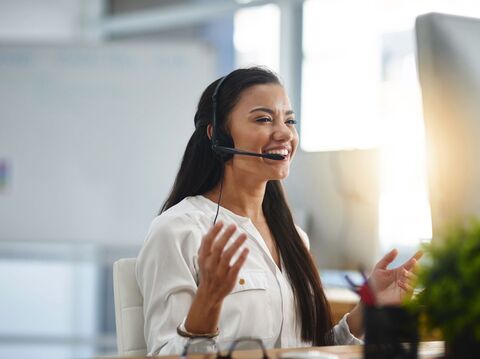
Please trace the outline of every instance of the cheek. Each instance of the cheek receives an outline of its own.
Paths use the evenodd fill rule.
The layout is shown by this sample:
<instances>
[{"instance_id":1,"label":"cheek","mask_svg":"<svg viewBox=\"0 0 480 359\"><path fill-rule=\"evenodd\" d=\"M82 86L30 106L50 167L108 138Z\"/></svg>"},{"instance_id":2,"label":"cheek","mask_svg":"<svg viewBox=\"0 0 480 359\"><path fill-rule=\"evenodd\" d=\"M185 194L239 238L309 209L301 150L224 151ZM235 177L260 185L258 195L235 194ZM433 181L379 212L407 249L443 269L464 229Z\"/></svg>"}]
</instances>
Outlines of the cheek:
<instances>
[{"instance_id":1,"label":"cheek","mask_svg":"<svg viewBox=\"0 0 480 359\"><path fill-rule=\"evenodd\" d=\"M296 152L297 149L299 144L299 139L298 134L296 130L294 130L292 142L292 144L294 152Z\"/></svg>"},{"instance_id":2,"label":"cheek","mask_svg":"<svg viewBox=\"0 0 480 359\"><path fill-rule=\"evenodd\" d=\"M262 131L256 130L251 130L253 131L242 133L238 133L234 140L236 146L243 148L257 151L261 149L269 140L269 134Z\"/></svg>"}]
</instances>

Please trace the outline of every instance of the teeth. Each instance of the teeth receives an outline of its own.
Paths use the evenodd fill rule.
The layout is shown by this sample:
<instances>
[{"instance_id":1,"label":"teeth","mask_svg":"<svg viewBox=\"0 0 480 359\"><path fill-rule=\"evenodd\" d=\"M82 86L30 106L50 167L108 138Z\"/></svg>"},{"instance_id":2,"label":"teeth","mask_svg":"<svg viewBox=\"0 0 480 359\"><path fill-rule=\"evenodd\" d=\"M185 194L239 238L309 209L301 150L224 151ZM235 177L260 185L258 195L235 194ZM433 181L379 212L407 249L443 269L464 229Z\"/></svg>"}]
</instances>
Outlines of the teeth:
<instances>
[{"instance_id":1,"label":"teeth","mask_svg":"<svg viewBox=\"0 0 480 359\"><path fill-rule=\"evenodd\" d=\"M279 155L287 156L289 151L286 149L281 149L279 150L271 150L266 152L269 154L281 154Z\"/></svg>"}]
</instances>

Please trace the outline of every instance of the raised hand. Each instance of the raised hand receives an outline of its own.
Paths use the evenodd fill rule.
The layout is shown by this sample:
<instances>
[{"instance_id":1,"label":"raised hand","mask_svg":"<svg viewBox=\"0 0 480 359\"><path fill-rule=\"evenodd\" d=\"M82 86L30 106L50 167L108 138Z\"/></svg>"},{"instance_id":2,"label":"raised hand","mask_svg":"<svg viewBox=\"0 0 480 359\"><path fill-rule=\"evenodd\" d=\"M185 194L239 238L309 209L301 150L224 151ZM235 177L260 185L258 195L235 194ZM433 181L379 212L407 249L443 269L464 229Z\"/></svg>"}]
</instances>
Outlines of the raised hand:
<instances>
[{"instance_id":1,"label":"raised hand","mask_svg":"<svg viewBox=\"0 0 480 359\"><path fill-rule=\"evenodd\" d=\"M185 322L185 327L189 332L198 334L215 332L217 328L219 320L221 308L224 298L230 293L235 285L239 271L245 262L249 251L245 247L234 261L233 258L247 238L246 234L240 234L229 247L225 248L229 240L237 230L235 225L230 225L221 233L223 226L223 222L217 222L203 238L198 254L198 259L200 275L199 285Z\"/></svg>"},{"instance_id":2,"label":"raised hand","mask_svg":"<svg viewBox=\"0 0 480 359\"><path fill-rule=\"evenodd\" d=\"M400 305L404 299L411 295L413 291L413 283L416 277L415 273L415 266L417 262L423 255L422 251L416 252L411 258L401 265L395 268L387 269L388 265L395 259L398 254L398 250L394 249L382 258L375 266L369 277L368 281L375 294L376 305ZM347 318L347 322L349 326L351 333L358 338L363 337L363 312L360 305L357 305L350 313Z\"/></svg>"},{"instance_id":3,"label":"raised hand","mask_svg":"<svg viewBox=\"0 0 480 359\"><path fill-rule=\"evenodd\" d=\"M370 281L376 295L376 300L378 305L397 305L401 304L403 300L411 295L413 291L413 284L416 278L415 271L415 265L422 256L423 252L418 250L411 258L401 265L395 268L387 269L388 265L395 259L398 254L398 250L394 249L386 254L375 266L370 276Z\"/></svg>"},{"instance_id":4,"label":"raised hand","mask_svg":"<svg viewBox=\"0 0 480 359\"><path fill-rule=\"evenodd\" d=\"M200 279L199 290L206 291L215 303L221 301L230 293L234 286L240 269L246 260L248 253L248 249L244 248L236 260L231 263L233 257L247 238L246 234L242 233L236 239L229 247L225 249L226 244L235 232L237 227L233 224L229 225L221 235L219 235L224 225L222 222L217 222L204 237L200 247L198 260L200 272Z\"/></svg>"}]
</instances>

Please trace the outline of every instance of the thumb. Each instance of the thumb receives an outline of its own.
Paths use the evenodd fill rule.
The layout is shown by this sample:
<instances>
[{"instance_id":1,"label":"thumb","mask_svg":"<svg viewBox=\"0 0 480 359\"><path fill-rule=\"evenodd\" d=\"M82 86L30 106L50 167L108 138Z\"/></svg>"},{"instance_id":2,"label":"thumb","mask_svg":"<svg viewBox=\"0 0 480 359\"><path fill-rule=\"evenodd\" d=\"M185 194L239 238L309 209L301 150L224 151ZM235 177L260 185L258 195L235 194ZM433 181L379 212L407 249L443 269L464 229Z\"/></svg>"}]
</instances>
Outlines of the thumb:
<instances>
[{"instance_id":1,"label":"thumb","mask_svg":"<svg viewBox=\"0 0 480 359\"><path fill-rule=\"evenodd\" d=\"M398 254L398 250L397 249L393 249L385 255L375 266L375 269L386 269L389 264L396 258Z\"/></svg>"}]
</instances>

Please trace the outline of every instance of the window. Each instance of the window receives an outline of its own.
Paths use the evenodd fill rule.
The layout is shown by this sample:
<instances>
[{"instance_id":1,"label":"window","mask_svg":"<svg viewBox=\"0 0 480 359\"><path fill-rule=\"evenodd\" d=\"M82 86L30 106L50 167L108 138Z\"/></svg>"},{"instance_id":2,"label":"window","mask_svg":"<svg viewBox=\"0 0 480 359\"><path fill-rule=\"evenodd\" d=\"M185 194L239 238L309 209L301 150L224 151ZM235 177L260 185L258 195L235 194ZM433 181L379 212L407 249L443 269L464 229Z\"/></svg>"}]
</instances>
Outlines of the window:
<instances>
[{"instance_id":1,"label":"window","mask_svg":"<svg viewBox=\"0 0 480 359\"><path fill-rule=\"evenodd\" d=\"M379 203L379 225L380 247L384 250L393 246L417 246L420 240L431 237L431 223L427 192L424 141L424 132L420 93L415 64L415 45L413 28L416 16L431 11L444 12L468 16L480 15L480 6L469 0L457 1L430 1L401 2L390 0L376 1L336 0L310 1L304 3L304 52L302 92L301 147L306 151L324 151L378 147L381 151L381 191Z\"/></svg>"},{"instance_id":2,"label":"window","mask_svg":"<svg viewBox=\"0 0 480 359\"><path fill-rule=\"evenodd\" d=\"M274 4L251 7L239 10L235 15L234 22L234 43L236 55L236 67L245 67L255 65L264 65L278 73L279 69L280 24L280 11L278 6Z\"/></svg>"}]
</instances>

